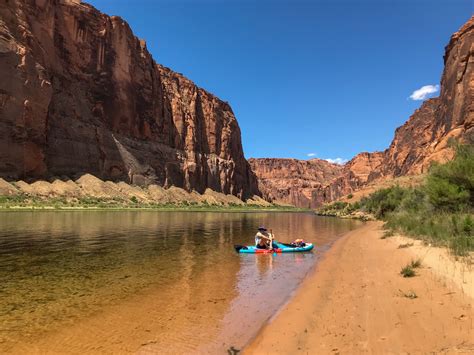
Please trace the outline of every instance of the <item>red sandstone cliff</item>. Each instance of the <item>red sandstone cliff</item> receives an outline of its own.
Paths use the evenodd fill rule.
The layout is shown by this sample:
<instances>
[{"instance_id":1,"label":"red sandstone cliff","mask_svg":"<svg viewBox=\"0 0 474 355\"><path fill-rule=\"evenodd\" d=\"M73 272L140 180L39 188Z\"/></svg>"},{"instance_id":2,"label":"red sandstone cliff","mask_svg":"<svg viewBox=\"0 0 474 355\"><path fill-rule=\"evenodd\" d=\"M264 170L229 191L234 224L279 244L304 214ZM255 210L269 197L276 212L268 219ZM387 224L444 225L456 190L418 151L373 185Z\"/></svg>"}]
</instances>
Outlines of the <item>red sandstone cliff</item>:
<instances>
[{"instance_id":1,"label":"red sandstone cliff","mask_svg":"<svg viewBox=\"0 0 474 355\"><path fill-rule=\"evenodd\" d=\"M249 159L249 163L258 178L259 188L264 198L269 201L292 204L299 207L312 208L319 206L325 202L334 200L357 189L375 178L374 173L380 169L383 163L384 153L380 152L373 153L361 153L344 165L333 164L321 159L302 160L269 158Z\"/></svg>"},{"instance_id":2,"label":"red sandstone cliff","mask_svg":"<svg viewBox=\"0 0 474 355\"><path fill-rule=\"evenodd\" d=\"M333 201L374 181L426 172L433 161L443 162L452 158L453 152L447 145L450 137L461 138L474 130L474 15L461 29L452 36L445 50L444 62L445 66L441 80L441 89L439 97L427 100L414 113L407 122L396 130L394 138L389 148L383 152L367 153L360 153L345 165L334 179L320 185L315 185L305 190L303 203L294 198L283 198L284 202L292 203L304 207L317 207L326 202ZM275 196L285 196L286 191L300 191L308 176L302 175L290 165L285 168L289 175L280 180L278 173L272 178L271 174L262 174L262 166L266 165L264 159L258 159L252 162L252 167L260 180L264 179L263 189L265 196L271 200ZM293 164L300 165L301 161L294 160ZM310 203L308 196L309 192L311 194ZM265 193L272 190L272 194Z\"/></svg>"},{"instance_id":3,"label":"red sandstone cliff","mask_svg":"<svg viewBox=\"0 0 474 355\"><path fill-rule=\"evenodd\" d=\"M259 188L264 198L269 201L288 203L294 205L302 207L311 207L312 191L325 185L341 175L342 171L342 166L318 159L312 159L307 161L292 159L264 158L262 159L248 159L251 167L258 177Z\"/></svg>"},{"instance_id":4,"label":"red sandstone cliff","mask_svg":"<svg viewBox=\"0 0 474 355\"><path fill-rule=\"evenodd\" d=\"M203 192L207 188L245 198L258 193L255 177L243 155L239 126L229 105L196 85L183 76L155 63L147 49L144 41L135 37L127 23L120 18L104 15L94 8L77 0L1 0L0 5L0 177L13 178L43 178L51 176L74 176L78 173L91 173L103 179L122 180L139 184L156 183L165 186L173 185Z\"/></svg>"},{"instance_id":5,"label":"red sandstone cliff","mask_svg":"<svg viewBox=\"0 0 474 355\"><path fill-rule=\"evenodd\" d=\"M396 130L394 139L386 152L385 160L382 173L389 176L397 176L425 172L432 161L442 162L452 158L452 151L446 147L450 137L461 138L474 129L474 15L461 29L452 36L445 50L444 61L444 69L441 80L441 88L439 97L425 101L422 105L410 118L405 124Z\"/></svg>"}]
</instances>

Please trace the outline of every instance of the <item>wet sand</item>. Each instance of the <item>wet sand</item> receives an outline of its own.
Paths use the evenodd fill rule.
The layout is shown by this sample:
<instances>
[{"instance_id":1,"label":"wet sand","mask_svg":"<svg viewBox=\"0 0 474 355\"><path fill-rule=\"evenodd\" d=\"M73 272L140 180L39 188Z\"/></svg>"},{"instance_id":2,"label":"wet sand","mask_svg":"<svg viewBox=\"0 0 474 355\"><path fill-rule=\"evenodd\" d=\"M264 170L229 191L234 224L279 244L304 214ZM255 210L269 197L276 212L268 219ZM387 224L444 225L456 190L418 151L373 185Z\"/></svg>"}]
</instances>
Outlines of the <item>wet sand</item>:
<instances>
[{"instance_id":1,"label":"wet sand","mask_svg":"<svg viewBox=\"0 0 474 355\"><path fill-rule=\"evenodd\" d=\"M453 259L443 249L424 246L416 241L412 247L398 248L400 244L414 241L409 239L393 238L382 239L381 222L369 222L362 227L349 233L334 244L312 274L304 281L291 300L257 336L245 350L246 354L302 353L306 354L403 353L474 353L474 318L473 269ZM399 273L401 268L415 258L422 259L422 268L416 269L417 275L411 278L403 278ZM405 296L413 291L418 297L411 299Z\"/></svg>"}]
</instances>

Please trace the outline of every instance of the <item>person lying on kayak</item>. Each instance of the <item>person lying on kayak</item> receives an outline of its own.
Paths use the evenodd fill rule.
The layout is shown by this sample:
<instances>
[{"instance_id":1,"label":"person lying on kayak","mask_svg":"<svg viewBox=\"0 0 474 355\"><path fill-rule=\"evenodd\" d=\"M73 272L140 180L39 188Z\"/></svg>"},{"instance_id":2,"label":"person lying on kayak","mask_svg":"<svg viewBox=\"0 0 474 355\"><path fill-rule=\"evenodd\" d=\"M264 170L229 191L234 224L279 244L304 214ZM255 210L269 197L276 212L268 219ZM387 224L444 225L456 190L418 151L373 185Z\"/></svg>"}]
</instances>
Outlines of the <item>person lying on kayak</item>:
<instances>
[{"instance_id":1,"label":"person lying on kayak","mask_svg":"<svg viewBox=\"0 0 474 355\"><path fill-rule=\"evenodd\" d=\"M272 242L274 238L272 233L269 233L265 227L262 226L258 228L258 232L255 236L255 244L256 248L263 249L269 249L269 250L273 249Z\"/></svg>"}]
</instances>

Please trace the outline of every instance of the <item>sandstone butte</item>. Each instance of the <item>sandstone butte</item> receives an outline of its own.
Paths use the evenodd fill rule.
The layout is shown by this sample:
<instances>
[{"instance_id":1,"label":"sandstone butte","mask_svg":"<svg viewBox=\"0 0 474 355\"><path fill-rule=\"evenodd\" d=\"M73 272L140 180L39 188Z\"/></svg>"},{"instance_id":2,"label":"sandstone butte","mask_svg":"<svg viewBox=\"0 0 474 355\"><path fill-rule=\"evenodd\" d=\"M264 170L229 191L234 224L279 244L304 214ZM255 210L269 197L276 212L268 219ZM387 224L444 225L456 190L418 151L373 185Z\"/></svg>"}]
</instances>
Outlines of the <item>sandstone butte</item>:
<instances>
[{"instance_id":1,"label":"sandstone butte","mask_svg":"<svg viewBox=\"0 0 474 355\"><path fill-rule=\"evenodd\" d=\"M336 200L343 196L372 184L409 175L417 175L425 173L433 161L444 162L453 157L453 152L448 146L449 137L461 139L474 130L474 15L458 32L454 33L445 49L444 66L439 97L426 100L413 114L404 125L396 129L394 138L389 148L382 152L360 153L343 166L310 160L309 162L292 159L249 159L250 163L260 182L259 186L265 199L295 204L301 207L317 207L327 202Z\"/></svg>"},{"instance_id":2,"label":"sandstone butte","mask_svg":"<svg viewBox=\"0 0 474 355\"><path fill-rule=\"evenodd\" d=\"M59 177L66 181L88 173L104 180L123 181L137 185L155 184L166 187L174 186L202 193L209 189L245 199L259 193L255 176L244 157L239 126L230 105L201 88L182 75L156 63L148 51L145 42L135 37L127 23L119 17L109 17L89 5L78 0L3 0L0 4L0 177L10 181L24 179L31 181Z\"/></svg>"}]
</instances>

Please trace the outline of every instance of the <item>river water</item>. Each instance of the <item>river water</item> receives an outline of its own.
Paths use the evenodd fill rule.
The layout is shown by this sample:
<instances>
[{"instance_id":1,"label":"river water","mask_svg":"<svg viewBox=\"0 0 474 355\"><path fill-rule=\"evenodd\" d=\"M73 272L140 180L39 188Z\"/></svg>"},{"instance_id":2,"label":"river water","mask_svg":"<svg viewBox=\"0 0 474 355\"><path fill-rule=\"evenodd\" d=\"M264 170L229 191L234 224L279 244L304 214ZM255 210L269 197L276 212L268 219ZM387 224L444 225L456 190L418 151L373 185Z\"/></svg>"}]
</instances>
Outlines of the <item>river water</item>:
<instances>
[{"instance_id":1,"label":"river water","mask_svg":"<svg viewBox=\"0 0 474 355\"><path fill-rule=\"evenodd\" d=\"M183 353L191 352L226 353L231 346L241 349L271 316L282 306L315 263L337 238L361 224L355 221L318 217L310 213L282 213L164 212L145 211L25 212L0 212L0 352L81 353ZM233 248L233 244L252 244L256 228L261 225L272 228L278 240L286 242L300 237L317 245L311 253L267 255L239 255Z\"/></svg>"}]
</instances>

